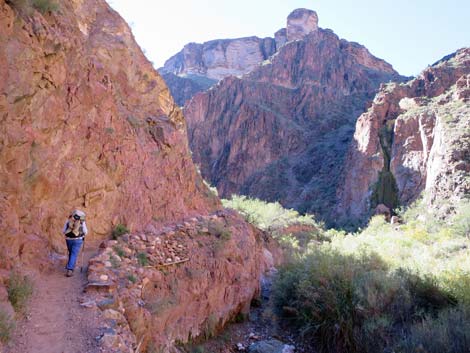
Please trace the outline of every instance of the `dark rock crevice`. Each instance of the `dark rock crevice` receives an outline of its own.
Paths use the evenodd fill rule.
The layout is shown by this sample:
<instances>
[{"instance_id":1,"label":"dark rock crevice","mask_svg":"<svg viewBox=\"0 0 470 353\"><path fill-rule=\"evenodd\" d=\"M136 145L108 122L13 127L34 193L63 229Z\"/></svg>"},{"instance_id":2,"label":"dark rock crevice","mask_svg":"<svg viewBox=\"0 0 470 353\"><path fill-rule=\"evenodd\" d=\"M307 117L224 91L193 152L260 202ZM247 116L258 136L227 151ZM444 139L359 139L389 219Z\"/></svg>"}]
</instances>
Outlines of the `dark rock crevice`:
<instances>
[{"instance_id":1,"label":"dark rock crevice","mask_svg":"<svg viewBox=\"0 0 470 353\"><path fill-rule=\"evenodd\" d=\"M379 204L383 204L392 210L399 206L399 202L398 187L394 176L391 170L392 144L393 146L395 118L385 122L383 127L379 130L379 140L383 155L384 162L382 171L379 172L378 181L374 184L371 199L371 210L375 209Z\"/></svg>"}]
</instances>

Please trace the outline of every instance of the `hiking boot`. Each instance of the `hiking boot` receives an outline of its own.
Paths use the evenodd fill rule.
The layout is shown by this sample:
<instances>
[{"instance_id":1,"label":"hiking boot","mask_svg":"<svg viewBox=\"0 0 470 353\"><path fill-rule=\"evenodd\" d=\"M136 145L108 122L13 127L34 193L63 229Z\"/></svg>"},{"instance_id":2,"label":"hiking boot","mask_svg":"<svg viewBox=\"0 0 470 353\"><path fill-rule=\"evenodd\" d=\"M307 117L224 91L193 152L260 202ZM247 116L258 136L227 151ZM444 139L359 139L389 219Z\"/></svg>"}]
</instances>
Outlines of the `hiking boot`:
<instances>
[{"instance_id":1,"label":"hiking boot","mask_svg":"<svg viewBox=\"0 0 470 353\"><path fill-rule=\"evenodd\" d=\"M68 277L72 277L73 275L73 270L69 270L71 269L67 270L66 276Z\"/></svg>"}]
</instances>

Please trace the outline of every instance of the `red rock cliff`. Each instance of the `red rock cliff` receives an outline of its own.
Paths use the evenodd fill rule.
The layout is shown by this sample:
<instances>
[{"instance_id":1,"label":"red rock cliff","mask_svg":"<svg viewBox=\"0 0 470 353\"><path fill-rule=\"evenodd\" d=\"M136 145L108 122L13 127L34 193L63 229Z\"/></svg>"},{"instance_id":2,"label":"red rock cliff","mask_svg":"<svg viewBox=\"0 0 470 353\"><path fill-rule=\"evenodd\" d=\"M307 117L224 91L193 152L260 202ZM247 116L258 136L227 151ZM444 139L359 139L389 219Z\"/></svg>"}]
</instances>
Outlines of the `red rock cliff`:
<instances>
[{"instance_id":1,"label":"red rock cliff","mask_svg":"<svg viewBox=\"0 0 470 353\"><path fill-rule=\"evenodd\" d=\"M385 84L375 98L372 107L359 118L351 147L348 153L344 177L344 183L338 190L338 199L337 212L343 219L364 220L373 210L378 203L383 203L392 208L412 202L425 190L429 204L437 208L445 206L442 200L454 201L470 193L470 103L470 49L466 48L444 58L424 71L416 78L404 84Z\"/></svg>"},{"instance_id":2,"label":"red rock cliff","mask_svg":"<svg viewBox=\"0 0 470 353\"><path fill-rule=\"evenodd\" d=\"M15 261L29 262L36 251L46 254L42 246L62 247L61 227L71 209L78 208L86 210L91 237L104 237L114 224L123 223L132 229L142 229L152 219L162 222L173 221L192 214L204 214L219 207L218 199L211 199L194 167L188 150L185 121L181 112L175 105L165 84L136 44L127 23L102 0L73 0L60 3L60 10L42 14L36 10L0 0L0 214L0 234L2 266Z\"/></svg>"},{"instance_id":3,"label":"red rock cliff","mask_svg":"<svg viewBox=\"0 0 470 353\"><path fill-rule=\"evenodd\" d=\"M196 95L185 107L185 115L188 121L190 144L194 154L195 163L200 163L202 174L226 197L233 193L246 194L268 200L278 200L287 206L315 213L327 218L334 207L336 187L349 141L352 137L356 119L365 110L367 102L373 98L381 83L399 77L389 64L373 56L361 45L339 39L332 31L318 28L316 12L300 9L290 15L288 21L287 38L293 39L282 46L276 54L242 78L229 77L220 82L210 90Z\"/></svg>"}]
</instances>

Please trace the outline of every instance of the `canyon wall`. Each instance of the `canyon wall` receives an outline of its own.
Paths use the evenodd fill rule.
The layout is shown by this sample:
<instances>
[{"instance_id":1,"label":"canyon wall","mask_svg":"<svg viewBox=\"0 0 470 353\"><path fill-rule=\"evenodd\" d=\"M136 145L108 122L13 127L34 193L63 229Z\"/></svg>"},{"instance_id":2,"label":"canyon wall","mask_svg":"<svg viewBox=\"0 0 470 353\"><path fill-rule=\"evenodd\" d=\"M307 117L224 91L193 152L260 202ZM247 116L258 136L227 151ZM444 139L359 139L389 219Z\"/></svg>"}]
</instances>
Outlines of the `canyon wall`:
<instances>
[{"instance_id":1,"label":"canyon wall","mask_svg":"<svg viewBox=\"0 0 470 353\"><path fill-rule=\"evenodd\" d=\"M192 214L205 214L220 207L219 201L210 195L193 165L187 144L186 125L182 113L175 104L166 85L136 44L128 25L103 0L65 1L57 11L41 13L26 2L8 3L2 0L0 4L0 169L0 228L2 267L15 261L34 262L38 254L47 258L47 249L63 247L61 228L72 209L77 208L86 211L91 237L106 237L114 225L122 223L135 230L144 228L153 218L167 223Z\"/></svg>"},{"instance_id":2,"label":"canyon wall","mask_svg":"<svg viewBox=\"0 0 470 353\"><path fill-rule=\"evenodd\" d=\"M195 95L184 109L188 124L190 144L195 162L199 164L203 176L218 189L222 197L229 197L233 193L248 195L271 201L279 201L285 206L313 213L329 221L336 199L335 194L348 145L352 137L357 117L366 109L382 82L402 79L388 63L371 55L364 46L338 38L332 31L319 28L317 14L312 10L298 9L290 15L287 22L287 41L271 58L240 78L231 76L224 79L208 91Z\"/></svg>"},{"instance_id":3,"label":"canyon wall","mask_svg":"<svg viewBox=\"0 0 470 353\"><path fill-rule=\"evenodd\" d=\"M369 110L358 119L353 141L349 150L342 183L338 190L338 203L335 210L342 222L362 222L372 213L378 204L384 204L391 209L409 204L418 198L424 190L429 205L441 210L444 214L448 208L458 200L470 194L470 49L464 48L444 58L423 71L418 77L403 84L393 83L382 86Z\"/></svg>"}]
</instances>

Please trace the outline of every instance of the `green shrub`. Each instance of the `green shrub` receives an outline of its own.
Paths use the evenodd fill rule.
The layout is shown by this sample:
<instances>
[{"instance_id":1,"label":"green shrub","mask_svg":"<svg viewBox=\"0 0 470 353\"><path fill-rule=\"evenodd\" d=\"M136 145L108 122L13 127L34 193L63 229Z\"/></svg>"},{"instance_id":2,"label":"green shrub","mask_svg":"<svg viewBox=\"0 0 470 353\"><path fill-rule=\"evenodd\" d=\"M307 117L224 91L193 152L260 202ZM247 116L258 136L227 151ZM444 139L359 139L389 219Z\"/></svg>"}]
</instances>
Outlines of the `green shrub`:
<instances>
[{"instance_id":1,"label":"green shrub","mask_svg":"<svg viewBox=\"0 0 470 353\"><path fill-rule=\"evenodd\" d=\"M401 335L396 328L403 328L411 325L423 315L437 312L455 304L455 299L447 293L439 289L433 279L420 277L403 270L394 271L377 255L364 253L356 256L344 255L332 250L314 250L307 256L281 269L273 287L273 301L277 314L284 317L284 322L290 323L299 329L305 340L315 342L320 352L344 352L357 353L380 352Z\"/></svg>"},{"instance_id":2,"label":"green shrub","mask_svg":"<svg viewBox=\"0 0 470 353\"><path fill-rule=\"evenodd\" d=\"M14 328L14 323L11 317L6 313L2 310L0 308L0 342L5 343L9 341L11 337L11 334Z\"/></svg>"},{"instance_id":3,"label":"green shrub","mask_svg":"<svg viewBox=\"0 0 470 353\"><path fill-rule=\"evenodd\" d=\"M41 12L41 13L45 13L51 11L57 11L58 9L58 5L55 1L49 0L31 0L32 6Z\"/></svg>"},{"instance_id":4,"label":"green shrub","mask_svg":"<svg viewBox=\"0 0 470 353\"><path fill-rule=\"evenodd\" d=\"M125 252L124 251L121 247L116 245L116 246L113 247L113 249L118 256L122 258L125 256Z\"/></svg>"},{"instance_id":5,"label":"green shrub","mask_svg":"<svg viewBox=\"0 0 470 353\"><path fill-rule=\"evenodd\" d=\"M109 260L111 263L112 267L116 269L117 267L118 269L120 265L120 261L113 255L111 255L109 256Z\"/></svg>"},{"instance_id":6,"label":"green shrub","mask_svg":"<svg viewBox=\"0 0 470 353\"><path fill-rule=\"evenodd\" d=\"M129 233L129 231L126 226L122 224L119 224L115 226L115 227L112 231L112 237L115 241L116 240L121 236L127 233Z\"/></svg>"},{"instance_id":7,"label":"green shrub","mask_svg":"<svg viewBox=\"0 0 470 353\"><path fill-rule=\"evenodd\" d=\"M452 220L452 225L451 229L452 229L455 235L460 236L470 237L470 201L462 201L460 205L457 208L456 213Z\"/></svg>"},{"instance_id":8,"label":"green shrub","mask_svg":"<svg viewBox=\"0 0 470 353\"><path fill-rule=\"evenodd\" d=\"M316 224L312 215L308 215L302 216L295 210L283 208L281 204L277 202L273 203L266 202L256 199L252 199L242 196L233 195L230 200L223 199L222 202L225 207L237 210L247 221L264 230L274 230L287 227L287 226L295 224L302 224L316 226Z\"/></svg>"},{"instance_id":9,"label":"green shrub","mask_svg":"<svg viewBox=\"0 0 470 353\"><path fill-rule=\"evenodd\" d=\"M143 266L147 266L149 263L148 259L147 254L142 252L142 253L137 254L137 258L139 265L143 267Z\"/></svg>"},{"instance_id":10,"label":"green shrub","mask_svg":"<svg viewBox=\"0 0 470 353\"><path fill-rule=\"evenodd\" d=\"M400 353L414 353L418 352L429 353L466 353L470 352L470 313L468 309L458 307L449 309L443 311L436 317L429 315L421 322L414 324L409 332L406 336L400 343L396 345L395 352Z\"/></svg>"},{"instance_id":11,"label":"green shrub","mask_svg":"<svg viewBox=\"0 0 470 353\"><path fill-rule=\"evenodd\" d=\"M208 228L209 232L217 237L222 240L226 240L226 241L231 239L231 232L222 222L218 221L211 221L208 226Z\"/></svg>"},{"instance_id":12,"label":"green shrub","mask_svg":"<svg viewBox=\"0 0 470 353\"><path fill-rule=\"evenodd\" d=\"M129 274L127 277L128 280L133 283L136 283L137 279L133 274Z\"/></svg>"},{"instance_id":13,"label":"green shrub","mask_svg":"<svg viewBox=\"0 0 470 353\"><path fill-rule=\"evenodd\" d=\"M20 312L24 310L26 306L27 302L31 296L33 292L33 285L31 280L26 276L22 275L16 271L11 271L7 286L8 298L16 312Z\"/></svg>"}]
</instances>

